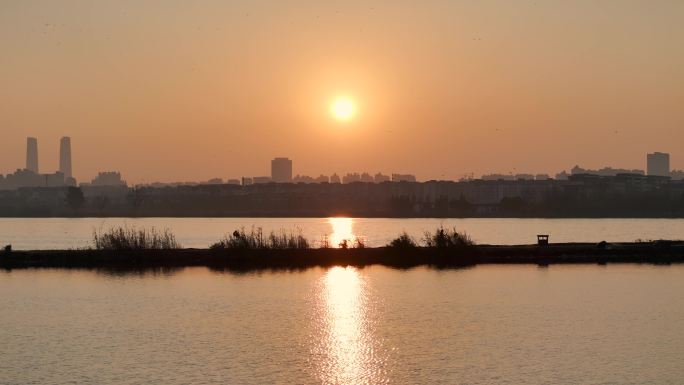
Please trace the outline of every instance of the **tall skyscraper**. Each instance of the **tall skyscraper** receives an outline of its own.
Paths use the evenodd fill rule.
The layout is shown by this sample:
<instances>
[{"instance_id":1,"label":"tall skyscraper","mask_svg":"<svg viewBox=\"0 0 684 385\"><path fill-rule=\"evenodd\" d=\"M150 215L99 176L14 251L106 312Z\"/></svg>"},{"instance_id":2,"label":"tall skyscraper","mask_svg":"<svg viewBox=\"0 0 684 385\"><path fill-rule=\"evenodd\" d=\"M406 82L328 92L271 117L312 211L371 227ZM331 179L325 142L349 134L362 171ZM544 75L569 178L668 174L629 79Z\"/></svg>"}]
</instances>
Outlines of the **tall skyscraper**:
<instances>
[{"instance_id":1,"label":"tall skyscraper","mask_svg":"<svg viewBox=\"0 0 684 385\"><path fill-rule=\"evenodd\" d=\"M71 178L72 176L71 146L70 137L62 137L60 141L60 156L59 171L64 174L64 178Z\"/></svg>"},{"instance_id":2,"label":"tall skyscraper","mask_svg":"<svg viewBox=\"0 0 684 385\"><path fill-rule=\"evenodd\" d=\"M271 161L271 181L278 183L288 183L292 181L292 162L290 159L281 157L282 158L276 158Z\"/></svg>"},{"instance_id":3,"label":"tall skyscraper","mask_svg":"<svg viewBox=\"0 0 684 385\"><path fill-rule=\"evenodd\" d=\"M28 137L27 140L26 165L26 169L37 173L39 172L38 159L38 154L37 139L33 137Z\"/></svg>"},{"instance_id":4,"label":"tall skyscraper","mask_svg":"<svg viewBox=\"0 0 684 385\"><path fill-rule=\"evenodd\" d=\"M655 152L656 153L647 154L647 175L666 176L670 176L670 167L669 154L665 153Z\"/></svg>"}]
</instances>

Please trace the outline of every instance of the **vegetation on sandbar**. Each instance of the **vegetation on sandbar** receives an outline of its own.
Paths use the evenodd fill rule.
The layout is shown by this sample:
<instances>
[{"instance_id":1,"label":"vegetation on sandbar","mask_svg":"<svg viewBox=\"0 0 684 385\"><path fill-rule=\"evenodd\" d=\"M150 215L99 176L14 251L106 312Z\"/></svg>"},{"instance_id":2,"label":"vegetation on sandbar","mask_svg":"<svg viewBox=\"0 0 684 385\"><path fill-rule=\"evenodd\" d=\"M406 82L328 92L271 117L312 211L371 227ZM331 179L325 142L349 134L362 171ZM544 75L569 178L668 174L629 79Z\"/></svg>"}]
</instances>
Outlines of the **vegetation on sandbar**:
<instances>
[{"instance_id":1,"label":"vegetation on sandbar","mask_svg":"<svg viewBox=\"0 0 684 385\"><path fill-rule=\"evenodd\" d=\"M475 245L475 243L466 232L458 232L455 228L449 229L445 229L442 225L433 232L425 232L423 239L426 248L437 248L441 249L446 248L467 248Z\"/></svg>"},{"instance_id":2,"label":"vegetation on sandbar","mask_svg":"<svg viewBox=\"0 0 684 385\"><path fill-rule=\"evenodd\" d=\"M404 231L399 236L388 243L387 247L398 249L410 249L418 247L416 241L409 234Z\"/></svg>"},{"instance_id":3,"label":"vegetation on sandbar","mask_svg":"<svg viewBox=\"0 0 684 385\"><path fill-rule=\"evenodd\" d=\"M210 246L210 249L216 250L227 249L310 249L310 242L303 236L301 230L287 232L281 229L278 233L272 232L266 237L261 227L252 227L250 231L246 232L244 227L228 235Z\"/></svg>"},{"instance_id":4,"label":"vegetation on sandbar","mask_svg":"<svg viewBox=\"0 0 684 385\"><path fill-rule=\"evenodd\" d=\"M120 226L102 230L93 230L93 245L96 250L161 250L180 249L181 247L174 234L168 229L158 230L153 227L149 229L124 226ZM266 235L262 227L253 227L248 231L243 227L226 235L221 239L209 246L211 250L295 250L312 249L311 243L302 233L301 229L287 231L282 229L277 232L272 231ZM386 247L396 249L411 249L419 247L445 249L468 248L474 246L474 242L466 233L440 227L432 232L425 232L420 244L406 232L401 233L398 237L389 242ZM363 238L356 237L354 240L344 239L336 246L341 249L362 249L367 247ZM326 236L318 248L324 249L332 247Z\"/></svg>"},{"instance_id":5,"label":"vegetation on sandbar","mask_svg":"<svg viewBox=\"0 0 684 385\"><path fill-rule=\"evenodd\" d=\"M100 250L162 250L179 249L182 247L177 241L174 234L168 229L164 229L160 231L153 227L149 229L124 226L112 227L105 230L99 229L93 230L93 244L95 249Z\"/></svg>"}]
</instances>

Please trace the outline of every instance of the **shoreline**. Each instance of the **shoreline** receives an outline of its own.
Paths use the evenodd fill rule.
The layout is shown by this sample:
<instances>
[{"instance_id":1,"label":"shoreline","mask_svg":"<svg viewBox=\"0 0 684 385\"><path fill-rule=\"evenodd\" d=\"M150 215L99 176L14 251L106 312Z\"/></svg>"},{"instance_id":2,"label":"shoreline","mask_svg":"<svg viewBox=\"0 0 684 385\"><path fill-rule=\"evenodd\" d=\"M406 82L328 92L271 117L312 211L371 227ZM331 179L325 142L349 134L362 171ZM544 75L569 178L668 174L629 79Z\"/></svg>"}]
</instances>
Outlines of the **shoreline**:
<instances>
[{"instance_id":1,"label":"shoreline","mask_svg":"<svg viewBox=\"0 0 684 385\"><path fill-rule=\"evenodd\" d=\"M619 263L664 264L684 263L684 242L658 241L607 244L585 243L558 243L545 246L533 245L479 245L461 248L437 248L419 247L402 249L388 247L336 249L226 249L222 250L200 249L144 250L18 250L0 253L0 267L6 270L32 268L69 268L138 270L142 269L179 268L201 266L219 270L243 271L271 269L302 269L314 267L347 266L362 267L372 265L381 265L394 268L408 268L420 266L429 266L437 268L454 268L487 264L532 264L543 266L554 264L598 264Z\"/></svg>"},{"instance_id":2,"label":"shoreline","mask_svg":"<svg viewBox=\"0 0 684 385\"><path fill-rule=\"evenodd\" d=\"M634 215L636 214L614 215L599 214L593 215L570 214L554 215L509 215L501 214L459 215L379 215L350 212L341 212L306 213L300 215L277 215L280 213L232 213L228 215L213 215L209 214L195 215L171 214L165 215L161 214L141 215L111 215L107 214L99 215L34 215L30 214L22 215L10 215L0 214L0 219L152 219L156 218L167 219L229 219L233 218L242 219L249 218L262 219L312 219L341 217L365 219L661 219L668 220L684 219L684 214Z\"/></svg>"}]
</instances>

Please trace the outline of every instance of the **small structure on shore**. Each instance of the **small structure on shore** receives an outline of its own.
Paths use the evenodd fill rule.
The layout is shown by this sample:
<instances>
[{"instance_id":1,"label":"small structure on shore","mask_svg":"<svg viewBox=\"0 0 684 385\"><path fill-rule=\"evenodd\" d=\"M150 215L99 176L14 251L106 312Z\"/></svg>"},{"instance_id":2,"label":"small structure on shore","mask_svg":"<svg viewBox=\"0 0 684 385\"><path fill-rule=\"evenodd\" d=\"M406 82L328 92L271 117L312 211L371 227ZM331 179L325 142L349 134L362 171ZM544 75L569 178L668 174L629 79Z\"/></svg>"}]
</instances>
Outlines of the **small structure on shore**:
<instances>
[{"instance_id":1,"label":"small structure on shore","mask_svg":"<svg viewBox=\"0 0 684 385\"><path fill-rule=\"evenodd\" d=\"M546 246L548 245L549 235L547 234L538 234L537 237L537 244L540 246Z\"/></svg>"}]
</instances>

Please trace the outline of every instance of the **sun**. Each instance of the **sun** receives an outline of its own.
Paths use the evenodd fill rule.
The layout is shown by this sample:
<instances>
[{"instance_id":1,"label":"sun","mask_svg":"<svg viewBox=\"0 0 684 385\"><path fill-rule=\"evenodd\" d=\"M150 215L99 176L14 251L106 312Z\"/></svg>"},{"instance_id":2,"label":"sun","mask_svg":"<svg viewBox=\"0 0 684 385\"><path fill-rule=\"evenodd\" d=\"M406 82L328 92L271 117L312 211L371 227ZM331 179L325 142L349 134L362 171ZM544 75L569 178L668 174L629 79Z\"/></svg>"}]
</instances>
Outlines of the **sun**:
<instances>
[{"instance_id":1,"label":"sun","mask_svg":"<svg viewBox=\"0 0 684 385\"><path fill-rule=\"evenodd\" d=\"M330 110L334 118L338 120L343 121L350 120L355 114L355 107L354 102L350 99L346 97L341 97L334 100L331 104Z\"/></svg>"}]
</instances>

